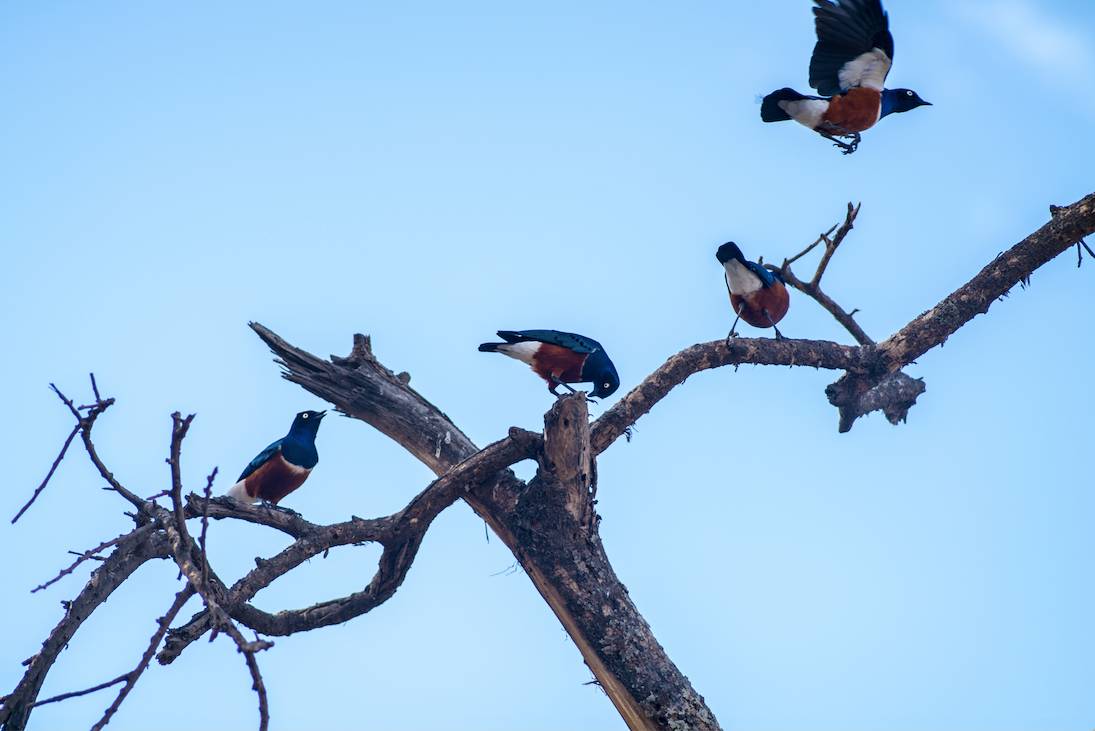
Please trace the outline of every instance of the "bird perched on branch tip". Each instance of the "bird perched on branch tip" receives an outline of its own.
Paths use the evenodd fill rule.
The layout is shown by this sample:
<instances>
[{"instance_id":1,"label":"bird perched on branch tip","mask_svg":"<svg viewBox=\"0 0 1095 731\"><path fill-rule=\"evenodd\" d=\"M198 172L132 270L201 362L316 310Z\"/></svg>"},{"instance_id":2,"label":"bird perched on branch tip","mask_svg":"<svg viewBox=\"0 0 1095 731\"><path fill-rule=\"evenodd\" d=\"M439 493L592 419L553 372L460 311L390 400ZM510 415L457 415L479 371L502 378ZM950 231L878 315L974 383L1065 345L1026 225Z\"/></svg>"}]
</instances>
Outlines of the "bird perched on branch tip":
<instances>
[{"instance_id":1,"label":"bird perched on branch tip","mask_svg":"<svg viewBox=\"0 0 1095 731\"><path fill-rule=\"evenodd\" d=\"M228 496L247 503L269 502L274 505L302 485L318 462L318 454L315 441L319 426L326 413L325 411L302 411L296 415L286 436L274 442L256 456L244 469L237 483L226 492Z\"/></svg>"},{"instance_id":2,"label":"bird perched on branch tip","mask_svg":"<svg viewBox=\"0 0 1095 731\"><path fill-rule=\"evenodd\" d=\"M931 104L909 89L885 89L884 83L891 67L894 54L894 42L888 26L888 17L879 0L815 0L814 12L817 41L810 61L809 82L822 96L805 95L786 87L769 94L762 99L761 117L764 122L794 120L812 129L831 141L846 154L854 153L860 143L860 133L875 125L883 117Z\"/></svg>"},{"instance_id":3,"label":"bird perched on branch tip","mask_svg":"<svg viewBox=\"0 0 1095 731\"><path fill-rule=\"evenodd\" d=\"M535 330L513 331L503 330L496 333L506 342L498 343L482 343L478 349L482 352L498 352L526 363L547 382L549 391L559 397L558 387L562 386L570 391L576 392L569 384L589 382L594 386L589 395L600 398L607 397L616 391L620 384L615 367L600 343L583 335L553 330Z\"/></svg>"}]
</instances>

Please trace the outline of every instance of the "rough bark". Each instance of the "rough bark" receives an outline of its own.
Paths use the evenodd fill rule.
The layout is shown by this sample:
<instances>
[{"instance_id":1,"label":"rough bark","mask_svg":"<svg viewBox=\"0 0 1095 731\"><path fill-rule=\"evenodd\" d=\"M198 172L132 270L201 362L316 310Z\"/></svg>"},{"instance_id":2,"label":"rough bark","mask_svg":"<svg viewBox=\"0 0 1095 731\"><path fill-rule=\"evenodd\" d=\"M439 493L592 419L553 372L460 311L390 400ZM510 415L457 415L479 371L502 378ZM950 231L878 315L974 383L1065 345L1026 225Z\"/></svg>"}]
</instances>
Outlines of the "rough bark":
<instances>
[{"instance_id":1,"label":"rough bark","mask_svg":"<svg viewBox=\"0 0 1095 731\"><path fill-rule=\"evenodd\" d=\"M840 412L840 429L845 432L862 415L880 409L893 424L901 421L926 387L900 370L949 336L1048 261L1076 243L1080 257L1083 237L1095 231L1094 193L1070 207L1051 208L1052 221L986 266L978 275L888 339L876 344L820 286L821 277L859 211L850 205L846 220L780 267L790 283L829 311L856 338L856 347L823 341L738 338L694 345L674 355L591 425L583 395L559 399L545 418L544 435L513 428L506 437L480 450L438 409L409 386L409 375L390 372L374 357L368 337L356 336L350 357L324 360L293 346L259 324L252 325L285 365L285 377L391 437L439 475L398 514L318 526L295 514L210 497L213 475L209 475L204 496L184 496L180 468L181 442L193 418L173 414L169 489L146 499L127 489L101 459L90 436L93 423L114 401L102 398L92 376L93 404L79 407L56 391L77 422L46 477L14 520L25 514L43 490L77 434L102 480L134 508L135 530L82 553L43 589L113 545L113 549L35 656L15 691L1 700L0 727L22 730L35 703L52 702L126 684L96 727L105 725L150 661L169 622L191 591L201 596L206 607L184 626L171 631L159 658L166 664L207 631L229 635L246 662L259 703L260 730L269 722L266 691L254 656L272 643L245 640L236 622L268 635L286 635L353 619L389 599L400 586L433 519L456 500L464 499L507 545L573 640L598 681L631 729L718 729L714 716L657 642L613 570L601 543L596 511L597 457L690 374L742 363L828 368L844 372L825 392ZM42 701L36 700L47 672L87 616L146 560L170 556L189 584L173 603L134 671L112 680ZM364 542L378 542L384 547L375 576L360 592L301 608L268 613L248 603L258 592L311 557L332 548ZM204 551L208 520L243 519L293 536L294 542L227 587L217 578ZM794 277L789 265L823 242L826 246L815 275L807 283ZM528 457L538 461L537 477L525 484L507 468ZM193 539L186 521L201 519L200 539ZM170 509L155 503L158 497L170 497Z\"/></svg>"},{"instance_id":2,"label":"rough bark","mask_svg":"<svg viewBox=\"0 0 1095 731\"><path fill-rule=\"evenodd\" d=\"M718 729L714 716L655 639L606 558L591 507L592 449L588 444L588 417L583 394L562 399L548 415L544 443L552 445L535 479L526 485L508 470L469 489L462 497L506 544L575 643L592 673L631 729ZM474 455L479 450L446 416L409 387L409 376L397 377L374 357L368 339L357 335L351 356L325 361L294 347L263 326L253 322L252 327L271 348L285 368L284 377L333 404L348 415L366 421L410 451L439 475ZM293 614L283 612L287 621L297 621ZM400 409L398 417L387 412L390 408ZM567 486L558 482L561 473Z\"/></svg>"},{"instance_id":3,"label":"rough bark","mask_svg":"<svg viewBox=\"0 0 1095 731\"><path fill-rule=\"evenodd\" d=\"M25 728L41 687L58 656L66 647L84 621L120 586L139 568L149 560L169 558L170 552L166 538L161 534L150 535L143 533L131 540L120 542L103 563L95 570L79 595L67 605L64 617L51 632L38 653L24 663L29 668L14 691L5 698L0 713L0 726L7 731L21 731Z\"/></svg>"}]
</instances>

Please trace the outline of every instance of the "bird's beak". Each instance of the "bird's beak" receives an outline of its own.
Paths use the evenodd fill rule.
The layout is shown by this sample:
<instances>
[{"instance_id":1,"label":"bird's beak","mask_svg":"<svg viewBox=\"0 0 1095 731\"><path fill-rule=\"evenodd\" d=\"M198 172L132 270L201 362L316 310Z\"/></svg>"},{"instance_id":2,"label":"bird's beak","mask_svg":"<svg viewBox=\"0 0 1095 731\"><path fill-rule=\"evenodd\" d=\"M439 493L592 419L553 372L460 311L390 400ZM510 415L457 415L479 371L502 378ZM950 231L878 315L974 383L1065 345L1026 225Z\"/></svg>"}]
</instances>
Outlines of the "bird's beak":
<instances>
[{"instance_id":1,"label":"bird's beak","mask_svg":"<svg viewBox=\"0 0 1095 731\"><path fill-rule=\"evenodd\" d=\"M326 410L318 412L318 419L322 420L325 416L327 412L326 413Z\"/></svg>"},{"instance_id":2,"label":"bird's beak","mask_svg":"<svg viewBox=\"0 0 1095 731\"><path fill-rule=\"evenodd\" d=\"M932 106L933 104L930 102L922 100L922 105Z\"/></svg>"}]
</instances>

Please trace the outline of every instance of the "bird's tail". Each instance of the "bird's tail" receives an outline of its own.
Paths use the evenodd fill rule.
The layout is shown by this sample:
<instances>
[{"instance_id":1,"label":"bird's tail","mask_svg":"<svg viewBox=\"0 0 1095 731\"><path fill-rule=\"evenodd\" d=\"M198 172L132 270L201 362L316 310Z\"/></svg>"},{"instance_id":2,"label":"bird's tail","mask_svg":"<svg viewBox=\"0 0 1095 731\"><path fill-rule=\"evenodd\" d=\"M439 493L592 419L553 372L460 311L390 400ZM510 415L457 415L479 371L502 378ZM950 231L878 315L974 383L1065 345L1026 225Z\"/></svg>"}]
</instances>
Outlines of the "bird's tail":
<instances>
[{"instance_id":1,"label":"bird's tail","mask_svg":"<svg viewBox=\"0 0 1095 731\"><path fill-rule=\"evenodd\" d=\"M529 339L515 331L509 331L504 330L497 331L497 335L505 341L504 343L484 343L479 346L478 350L481 352L497 352L505 346L527 340Z\"/></svg>"},{"instance_id":2,"label":"bird's tail","mask_svg":"<svg viewBox=\"0 0 1095 731\"><path fill-rule=\"evenodd\" d=\"M251 504L258 502L247 493L244 480L241 480L233 485L226 493L226 495L244 503Z\"/></svg>"},{"instance_id":3,"label":"bird's tail","mask_svg":"<svg viewBox=\"0 0 1095 731\"><path fill-rule=\"evenodd\" d=\"M796 101L809 98L805 95L799 93L790 88L786 87L769 94L763 98L761 105L761 117L764 122L775 122L791 120L792 118L783 108L779 106L779 102L788 101Z\"/></svg>"}]
</instances>

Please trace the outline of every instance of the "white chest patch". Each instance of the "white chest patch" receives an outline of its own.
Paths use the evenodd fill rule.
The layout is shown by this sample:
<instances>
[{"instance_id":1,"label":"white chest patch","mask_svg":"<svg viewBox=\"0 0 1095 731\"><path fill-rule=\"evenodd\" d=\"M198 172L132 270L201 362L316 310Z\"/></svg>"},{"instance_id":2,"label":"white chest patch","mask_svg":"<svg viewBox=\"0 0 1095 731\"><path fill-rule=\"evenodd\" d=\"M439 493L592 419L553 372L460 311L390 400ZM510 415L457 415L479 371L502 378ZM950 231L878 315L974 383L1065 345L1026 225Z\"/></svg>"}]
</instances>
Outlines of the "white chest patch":
<instances>
[{"instance_id":1,"label":"white chest patch","mask_svg":"<svg viewBox=\"0 0 1095 731\"><path fill-rule=\"evenodd\" d=\"M763 285L762 281L753 272L736 260L730 260L724 264L726 281L731 293L738 295L745 295L761 289Z\"/></svg>"},{"instance_id":2,"label":"white chest patch","mask_svg":"<svg viewBox=\"0 0 1095 731\"><path fill-rule=\"evenodd\" d=\"M804 99L793 101L778 101L778 106L782 109L795 121L812 129L816 128L821 122L823 116L829 107L829 101L824 99Z\"/></svg>"},{"instance_id":3,"label":"white chest patch","mask_svg":"<svg viewBox=\"0 0 1095 731\"><path fill-rule=\"evenodd\" d=\"M498 347L498 351L508 356L529 364L531 364L535 355L542 344L537 341L526 341L517 343L503 345Z\"/></svg>"},{"instance_id":4,"label":"white chest patch","mask_svg":"<svg viewBox=\"0 0 1095 731\"><path fill-rule=\"evenodd\" d=\"M285 459L283 455L279 454L277 458L281 460L284 465L290 472L293 476L309 475L311 469L295 465Z\"/></svg>"}]
</instances>

